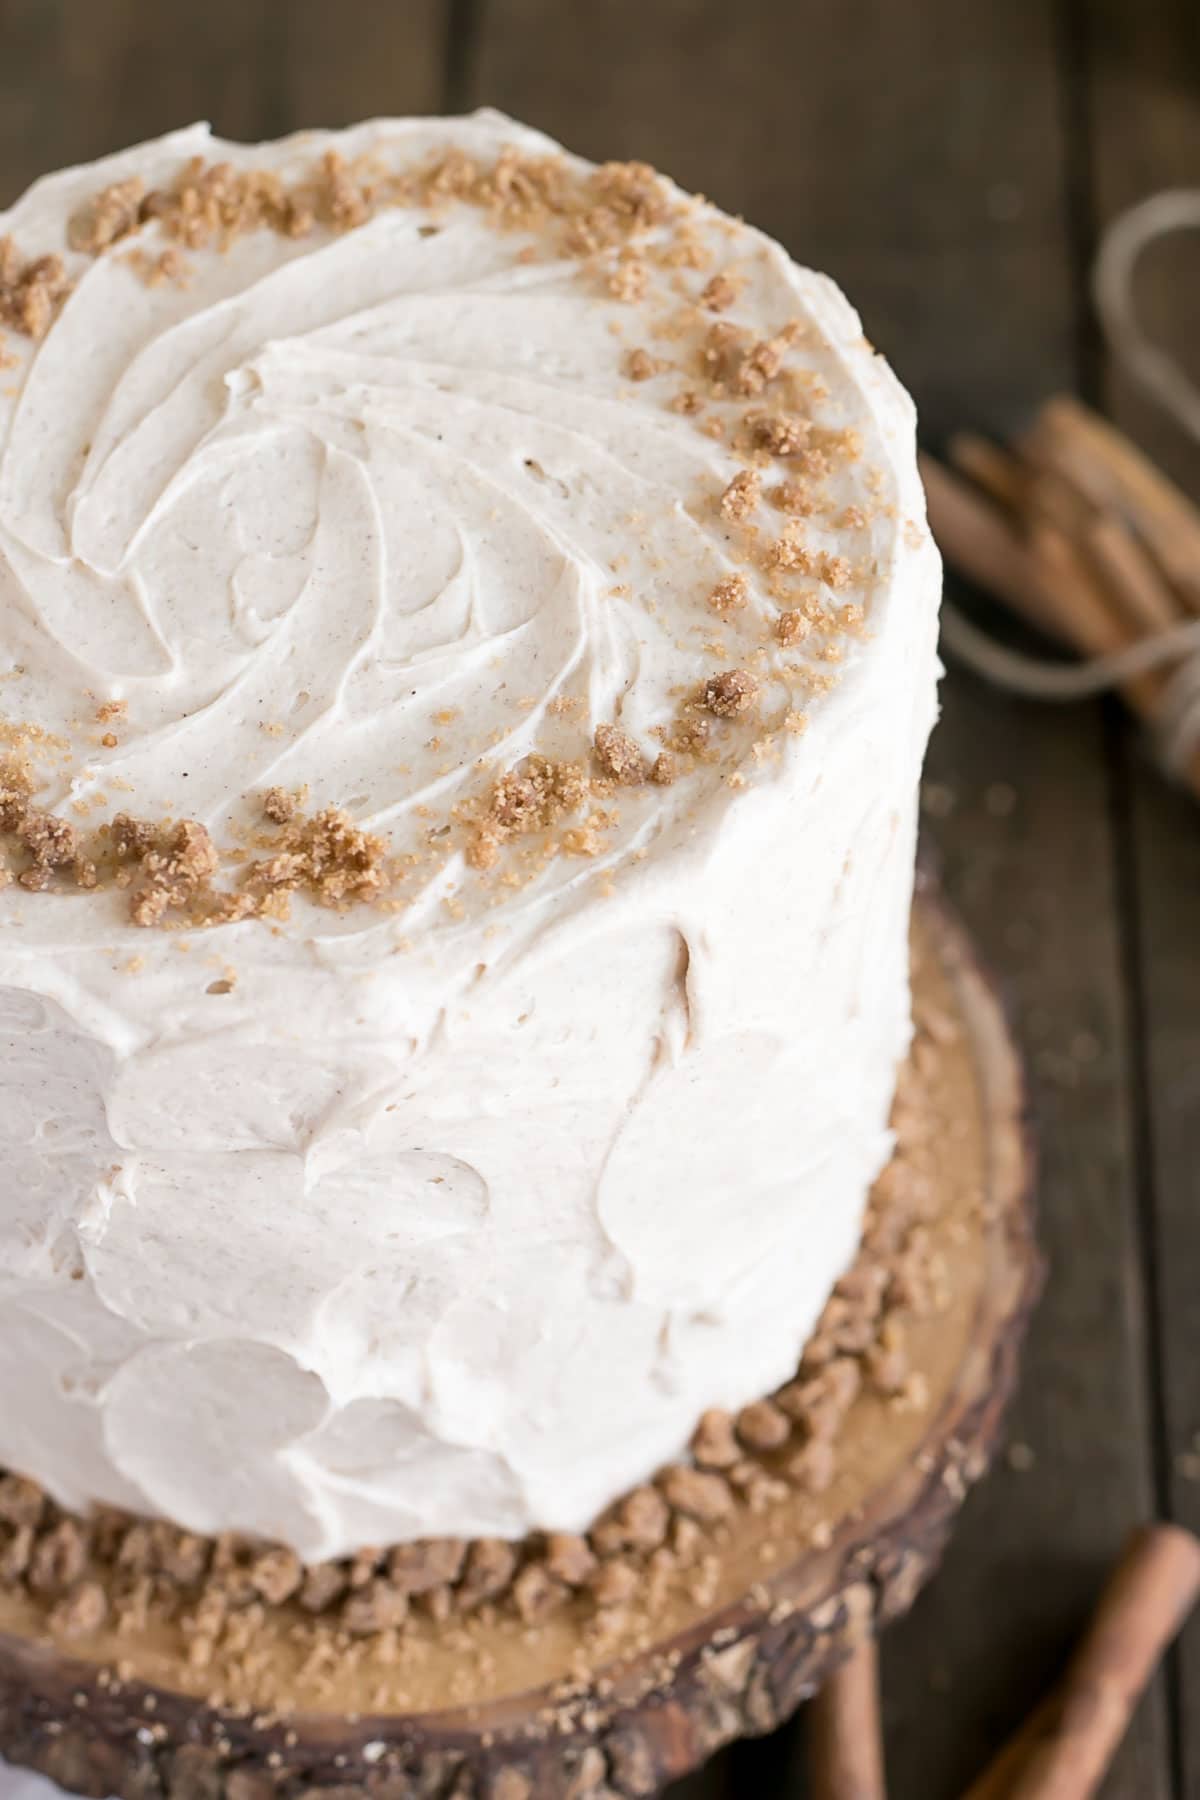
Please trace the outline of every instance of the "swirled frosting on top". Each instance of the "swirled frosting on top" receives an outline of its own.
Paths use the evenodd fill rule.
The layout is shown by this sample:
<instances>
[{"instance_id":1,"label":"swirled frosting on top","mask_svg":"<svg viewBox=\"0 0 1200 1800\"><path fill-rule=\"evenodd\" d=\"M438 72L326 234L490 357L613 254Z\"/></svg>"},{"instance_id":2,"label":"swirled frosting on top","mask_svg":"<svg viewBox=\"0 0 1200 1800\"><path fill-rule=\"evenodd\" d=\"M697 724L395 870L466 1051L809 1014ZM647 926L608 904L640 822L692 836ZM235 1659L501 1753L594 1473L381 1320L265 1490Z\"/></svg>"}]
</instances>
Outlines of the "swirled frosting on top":
<instances>
[{"instance_id":1,"label":"swirled frosting on top","mask_svg":"<svg viewBox=\"0 0 1200 1800\"><path fill-rule=\"evenodd\" d=\"M853 1248L907 1028L905 946L917 775L934 704L937 563L922 522L909 404L837 291L764 238L635 166L597 170L488 112L463 121L390 121L253 148L218 143L201 126L37 184L0 223L12 246L0 390L0 698L12 780L77 835L73 857L47 858L16 816L0 910L0 1134L10 1181L0 1205L0 1367L7 1371L0 1455L75 1505L106 1499L206 1530L258 1530L316 1556L417 1535L574 1527L683 1443L703 1405L747 1400L781 1378ZM358 885L311 873L311 820L357 856ZM117 813L161 830L158 864L112 856ZM170 867L169 822L187 819L212 838L199 873ZM31 260L64 257L48 308L21 313Z\"/></svg>"}]
</instances>

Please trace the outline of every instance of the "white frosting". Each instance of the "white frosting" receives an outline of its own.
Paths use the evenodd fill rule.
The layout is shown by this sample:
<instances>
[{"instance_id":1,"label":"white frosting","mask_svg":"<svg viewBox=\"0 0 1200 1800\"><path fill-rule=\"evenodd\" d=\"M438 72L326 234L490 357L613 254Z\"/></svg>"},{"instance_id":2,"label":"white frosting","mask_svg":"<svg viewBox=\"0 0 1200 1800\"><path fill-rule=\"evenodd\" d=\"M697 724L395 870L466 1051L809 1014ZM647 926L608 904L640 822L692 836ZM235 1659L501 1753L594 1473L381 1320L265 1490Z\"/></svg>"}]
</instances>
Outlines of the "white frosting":
<instances>
[{"instance_id":1,"label":"white frosting","mask_svg":"<svg viewBox=\"0 0 1200 1800\"><path fill-rule=\"evenodd\" d=\"M76 288L43 342L6 339L17 365L0 375L0 707L63 738L47 752L45 804L202 819L226 843L265 785L299 786L423 854L395 911L296 904L285 926L253 920L188 935L134 927L122 892L0 895L0 1462L38 1477L69 1507L115 1502L209 1532L235 1528L286 1541L312 1559L411 1536L583 1528L612 1497L681 1451L702 1408L743 1404L785 1378L858 1237L866 1190L884 1160L894 1071L908 1041L907 933L919 768L935 709L938 562L923 524L910 404L836 289L756 233L697 207L694 225L747 279L730 317L763 335L798 317L809 326L795 355L828 389L815 416L862 432L863 458L835 468L828 493L870 512L857 532L810 520L809 543L843 552L870 577L848 594L868 615L801 736L777 729L790 706L766 583L754 574L746 612L717 621L704 595L736 562L737 534L712 505L739 463L669 402L679 372L632 384L621 369L629 347L683 354L648 334L656 297L630 307L576 260L519 260L528 238L453 204L428 236L420 210L386 209L357 231L291 240L266 230L187 257L188 284L146 285L123 253L68 258ZM455 804L532 749L574 756L614 717L649 751L680 690L720 668L712 638L763 672L762 724L725 731L722 758L669 786L622 789L599 857L558 856L518 887L464 865L461 834L433 838ZM488 162L503 145L555 148L495 113L460 121L384 122L256 149L214 144L200 127L38 184L0 223L29 255L63 248L67 221L102 185L133 173L168 184L191 154L301 172L329 143L400 167L451 143ZM129 703L106 749L95 708L111 698ZM696 294L708 272L655 277Z\"/></svg>"}]
</instances>

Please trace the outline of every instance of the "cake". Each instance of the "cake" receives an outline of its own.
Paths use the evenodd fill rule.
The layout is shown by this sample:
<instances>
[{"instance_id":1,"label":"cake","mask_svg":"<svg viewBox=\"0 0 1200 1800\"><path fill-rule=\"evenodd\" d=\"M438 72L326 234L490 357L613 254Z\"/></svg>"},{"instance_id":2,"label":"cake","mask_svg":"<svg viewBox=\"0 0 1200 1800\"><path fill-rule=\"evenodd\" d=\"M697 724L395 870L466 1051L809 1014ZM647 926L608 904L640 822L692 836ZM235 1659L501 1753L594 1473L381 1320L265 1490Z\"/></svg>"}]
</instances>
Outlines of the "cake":
<instances>
[{"instance_id":1,"label":"cake","mask_svg":"<svg viewBox=\"0 0 1200 1800\"><path fill-rule=\"evenodd\" d=\"M199 1539L277 1544L309 1568L380 1546L581 1537L618 1497L693 1459L689 1446L787 1381L860 1241L868 1192L890 1155L892 1092L911 1037L908 949L919 773L935 710L938 561L924 522L911 404L837 289L766 238L640 164L590 165L508 118L487 111L465 119L388 121L245 148L196 127L38 183L0 221L0 828L0 1137L7 1177L0 1205L0 1466L68 1516L157 1520Z\"/></svg>"}]
</instances>

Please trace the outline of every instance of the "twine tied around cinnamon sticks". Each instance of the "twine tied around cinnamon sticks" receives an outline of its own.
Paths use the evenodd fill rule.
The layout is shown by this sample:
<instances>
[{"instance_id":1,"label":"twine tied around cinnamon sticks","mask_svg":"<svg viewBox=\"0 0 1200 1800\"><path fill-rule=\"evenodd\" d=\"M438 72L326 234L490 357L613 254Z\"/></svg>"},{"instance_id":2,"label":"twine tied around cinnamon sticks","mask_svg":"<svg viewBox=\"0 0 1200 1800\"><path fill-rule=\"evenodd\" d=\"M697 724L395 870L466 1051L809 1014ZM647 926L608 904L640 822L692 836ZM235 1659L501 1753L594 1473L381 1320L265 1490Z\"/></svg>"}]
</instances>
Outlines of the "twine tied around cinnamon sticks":
<instances>
[{"instance_id":1,"label":"twine tied around cinnamon sticks","mask_svg":"<svg viewBox=\"0 0 1200 1800\"><path fill-rule=\"evenodd\" d=\"M951 653L997 685L1033 699L1072 702L1117 688L1148 726L1162 766L1200 798L1200 509L1120 433L1076 400L1061 395L1046 403L1028 433L1006 450L970 433L950 441L950 469L927 456L922 459L931 527L948 561L1032 624L1081 656L1079 664L1051 662L1007 649L949 605L944 610L943 640ZM1115 355L1182 427L1200 441L1200 391L1169 354L1145 338L1132 305L1132 277L1137 258L1148 243L1170 231L1200 226L1200 192L1159 194L1114 222L1102 245L1095 272L1095 300Z\"/></svg>"},{"instance_id":2,"label":"twine tied around cinnamon sticks","mask_svg":"<svg viewBox=\"0 0 1200 1800\"><path fill-rule=\"evenodd\" d=\"M1180 231L1200 230L1200 190L1168 190L1153 194L1117 217L1103 235L1093 274L1093 298L1112 351L1144 389L1162 408L1174 417L1184 431L1200 443L1200 388L1172 355L1147 337L1138 319L1133 300L1133 283L1138 260L1151 243Z\"/></svg>"}]
</instances>

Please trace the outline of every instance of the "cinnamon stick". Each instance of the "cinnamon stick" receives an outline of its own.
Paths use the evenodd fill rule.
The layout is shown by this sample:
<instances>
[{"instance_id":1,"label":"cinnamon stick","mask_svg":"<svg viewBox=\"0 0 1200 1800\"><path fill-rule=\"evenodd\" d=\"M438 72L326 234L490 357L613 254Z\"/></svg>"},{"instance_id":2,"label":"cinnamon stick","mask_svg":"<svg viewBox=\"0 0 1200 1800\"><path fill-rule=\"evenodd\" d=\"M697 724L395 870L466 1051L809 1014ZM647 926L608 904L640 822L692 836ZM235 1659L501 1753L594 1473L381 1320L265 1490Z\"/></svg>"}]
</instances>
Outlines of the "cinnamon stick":
<instances>
[{"instance_id":1,"label":"cinnamon stick","mask_svg":"<svg viewBox=\"0 0 1200 1800\"><path fill-rule=\"evenodd\" d=\"M948 448L950 461L954 467L973 481L995 501L1013 513L1020 513L1025 506L1028 471L1015 455L980 434L961 431L950 438Z\"/></svg>"},{"instance_id":2,"label":"cinnamon stick","mask_svg":"<svg viewBox=\"0 0 1200 1800\"><path fill-rule=\"evenodd\" d=\"M1123 628L1101 588L1063 530L1040 517L1031 524L1028 543L992 503L930 456L922 455L921 464L931 530L943 554L955 568L1008 605L1031 625L1084 655L1105 655L1132 642L1134 634ZM1141 697L1148 705L1150 694Z\"/></svg>"},{"instance_id":3,"label":"cinnamon stick","mask_svg":"<svg viewBox=\"0 0 1200 1800\"><path fill-rule=\"evenodd\" d=\"M1057 613L1064 620L1069 641L1084 656L1101 656L1118 652L1136 641L1139 634L1129 627L1113 604L1103 584L1099 582L1071 536L1047 520L1035 520L1030 529L1030 552L1041 592L1052 592ZM1147 677L1127 684L1125 691L1133 704L1152 717L1157 690L1144 685Z\"/></svg>"},{"instance_id":4,"label":"cinnamon stick","mask_svg":"<svg viewBox=\"0 0 1200 1800\"><path fill-rule=\"evenodd\" d=\"M1061 615L1053 592L1048 592L1043 577L1015 529L996 506L930 455L921 454L920 467L926 494L929 522L934 537L947 560L978 585L1006 603L1030 624L1058 638L1061 642L1078 648L1066 617Z\"/></svg>"},{"instance_id":5,"label":"cinnamon stick","mask_svg":"<svg viewBox=\"0 0 1200 1800\"><path fill-rule=\"evenodd\" d=\"M1025 534L990 499L929 455L921 458L931 531L949 562L1036 627L1087 657L1103 656L1127 648L1146 634L1145 613L1162 614L1172 603L1134 544L1103 529L1091 546L1094 560L1063 520L1077 509L1055 492L1055 477L1041 495L1031 489ZM1120 688L1131 707L1152 726L1157 720L1170 673L1160 668L1129 679ZM1200 799L1200 749L1182 774Z\"/></svg>"},{"instance_id":6,"label":"cinnamon stick","mask_svg":"<svg viewBox=\"0 0 1200 1800\"><path fill-rule=\"evenodd\" d=\"M1200 1593L1200 1540L1178 1526L1160 1524L1135 1532L1104 1589L1088 1630L1071 1660L1062 1681L979 1780L969 1790L965 1800L1085 1800L1096 1791L1127 1728L1134 1709L1162 1655L1190 1613Z\"/></svg>"},{"instance_id":7,"label":"cinnamon stick","mask_svg":"<svg viewBox=\"0 0 1200 1800\"><path fill-rule=\"evenodd\" d=\"M1157 634L1185 622L1186 615L1176 602L1174 594L1140 543L1120 518L1112 514L1096 514L1085 527L1084 543L1087 553L1104 580L1111 597L1137 635Z\"/></svg>"},{"instance_id":8,"label":"cinnamon stick","mask_svg":"<svg viewBox=\"0 0 1200 1800\"><path fill-rule=\"evenodd\" d=\"M1076 399L1062 394L1046 404L1020 446L1024 454L1038 466L1054 469L1098 508L1120 514L1140 537L1189 611L1200 614L1200 513L1187 496L1125 437Z\"/></svg>"},{"instance_id":9,"label":"cinnamon stick","mask_svg":"<svg viewBox=\"0 0 1200 1800\"><path fill-rule=\"evenodd\" d=\"M1068 633L1073 644L1084 656L1103 656L1124 650L1141 635L1121 615L1104 586L1098 582L1072 539L1051 524L1034 524L1031 535L1034 562L1045 585L1053 590L1060 613L1068 619ZM1120 690L1132 708L1151 725L1156 719L1167 679L1162 671L1156 670L1126 679Z\"/></svg>"},{"instance_id":10,"label":"cinnamon stick","mask_svg":"<svg viewBox=\"0 0 1200 1800\"><path fill-rule=\"evenodd\" d=\"M831 1677L810 1704L806 1713L809 1786L810 1800L886 1800L879 1689L877 1646L873 1637L863 1638L850 1657Z\"/></svg>"},{"instance_id":11,"label":"cinnamon stick","mask_svg":"<svg viewBox=\"0 0 1200 1800\"><path fill-rule=\"evenodd\" d=\"M1051 523L1082 546L1126 625L1140 634L1168 630L1186 617L1171 588L1142 544L1118 514L1101 510L1053 470L1036 468L978 434L960 433L949 440L950 461L1028 530L1038 523Z\"/></svg>"}]
</instances>

